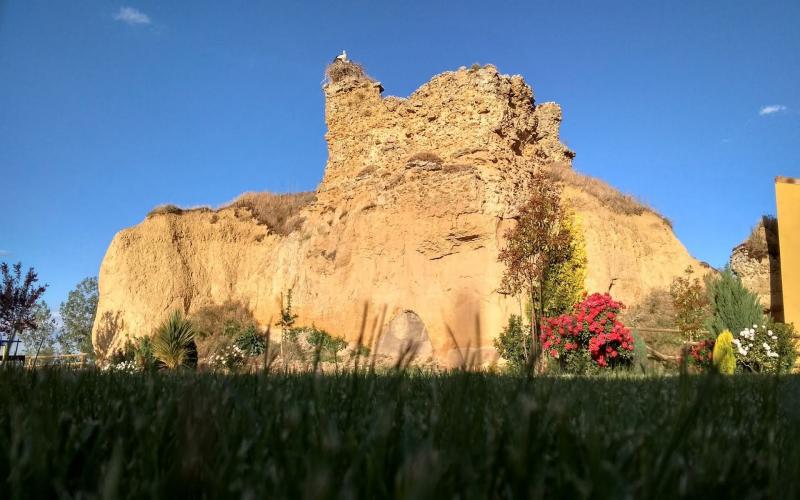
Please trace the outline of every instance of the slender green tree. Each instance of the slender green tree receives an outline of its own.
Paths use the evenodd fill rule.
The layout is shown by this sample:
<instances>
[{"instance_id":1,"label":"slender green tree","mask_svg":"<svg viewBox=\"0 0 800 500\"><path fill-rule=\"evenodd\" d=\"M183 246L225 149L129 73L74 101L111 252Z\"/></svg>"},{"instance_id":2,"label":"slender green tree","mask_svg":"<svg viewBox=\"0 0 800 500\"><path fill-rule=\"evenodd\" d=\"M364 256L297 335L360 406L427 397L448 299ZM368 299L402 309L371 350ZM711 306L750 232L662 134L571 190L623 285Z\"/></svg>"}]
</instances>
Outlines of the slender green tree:
<instances>
[{"instance_id":1,"label":"slender green tree","mask_svg":"<svg viewBox=\"0 0 800 500\"><path fill-rule=\"evenodd\" d=\"M562 203L561 186L551 180L540 170L536 170L532 175L529 187L530 197L520 208L515 227L505 233L506 243L498 258L506 267L500 290L511 295L524 294L530 302L530 348L531 360L535 363L539 353L538 343L541 332L541 323L544 316L547 298L546 293L546 284L573 255L574 245L571 215Z\"/></svg>"},{"instance_id":2,"label":"slender green tree","mask_svg":"<svg viewBox=\"0 0 800 500\"><path fill-rule=\"evenodd\" d=\"M32 267L23 275L21 262L10 266L4 262L0 266L0 274L2 281L0 288L0 338L6 337L2 352L2 357L4 364L8 359L11 345L22 332L36 327L36 305L41 296L45 292L47 285L38 285L38 276Z\"/></svg>"},{"instance_id":3,"label":"slender green tree","mask_svg":"<svg viewBox=\"0 0 800 500\"><path fill-rule=\"evenodd\" d=\"M281 316L276 325L281 328L281 337L280 350L285 372L288 368L286 356L286 344L292 328L298 316L292 312L292 289L290 288L287 292L285 299L282 293L281 298Z\"/></svg>"},{"instance_id":4,"label":"slender green tree","mask_svg":"<svg viewBox=\"0 0 800 500\"><path fill-rule=\"evenodd\" d=\"M88 277L79 282L74 289L70 291L66 301L61 303L59 311L63 325L58 335L58 341L63 351L67 353L85 353L93 356L94 350L92 344L92 330L97 310L98 298L98 282L96 277Z\"/></svg>"}]
</instances>

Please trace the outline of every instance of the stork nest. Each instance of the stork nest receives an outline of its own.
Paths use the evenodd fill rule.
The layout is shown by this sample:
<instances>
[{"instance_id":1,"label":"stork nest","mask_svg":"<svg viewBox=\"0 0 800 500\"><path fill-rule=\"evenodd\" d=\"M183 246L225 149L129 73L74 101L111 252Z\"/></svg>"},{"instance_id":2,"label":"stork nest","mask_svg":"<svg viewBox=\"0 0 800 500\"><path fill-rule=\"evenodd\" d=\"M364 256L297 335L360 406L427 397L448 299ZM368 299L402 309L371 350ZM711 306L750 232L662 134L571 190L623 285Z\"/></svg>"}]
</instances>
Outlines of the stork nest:
<instances>
[{"instance_id":1,"label":"stork nest","mask_svg":"<svg viewBox=\"0 0 800 500\"><path fill-rule=\"evenodd\" d=\"M366 74L362 65L356 62L335 60L326 67L325 71L325 75L327 82L336 84L341 81L350 79L355 80L364 79L362 80L375 81Z\"/></svg>"}]
</instances>

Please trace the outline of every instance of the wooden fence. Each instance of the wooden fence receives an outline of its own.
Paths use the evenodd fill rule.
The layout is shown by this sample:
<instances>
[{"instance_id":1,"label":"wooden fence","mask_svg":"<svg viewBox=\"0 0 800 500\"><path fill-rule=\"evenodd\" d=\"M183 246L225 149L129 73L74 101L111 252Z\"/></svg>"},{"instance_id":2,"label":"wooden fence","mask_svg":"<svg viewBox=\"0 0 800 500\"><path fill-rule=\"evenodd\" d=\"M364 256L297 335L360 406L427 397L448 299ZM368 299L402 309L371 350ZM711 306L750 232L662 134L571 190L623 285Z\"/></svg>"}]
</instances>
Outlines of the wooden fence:
<instances>
[{"instance_id":1,"label":"wooden fence","mask_svg":"<svg viewBox=\"0 0 800 500\"><path fill-rule=\"evenodd\" d=\"M33 369L43 367L60 367L76 369L81 369L88 366L88 355L84 353L78 354L67 354L59 355L37 356L26 357L24 363L24 367Z\"/></svg>"}]
</instances>

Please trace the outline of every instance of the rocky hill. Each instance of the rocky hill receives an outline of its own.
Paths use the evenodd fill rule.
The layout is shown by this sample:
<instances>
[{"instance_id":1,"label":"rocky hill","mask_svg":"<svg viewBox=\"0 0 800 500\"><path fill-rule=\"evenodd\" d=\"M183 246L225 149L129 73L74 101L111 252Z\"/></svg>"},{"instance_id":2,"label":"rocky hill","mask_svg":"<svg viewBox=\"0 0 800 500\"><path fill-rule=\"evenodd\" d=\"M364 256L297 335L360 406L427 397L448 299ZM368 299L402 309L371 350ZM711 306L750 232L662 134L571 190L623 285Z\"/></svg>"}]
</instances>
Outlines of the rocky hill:
<instances>
[{"instance_id":1,"label":"rocky hill","mask_svg":"<svg viewBox=\"0 0 800 500\"><path fill-rule=\"evenodd\" d=\"M501 239L525 194L528 175L534 168L547 168L555 182L563 182L585 230L589 266L586 289L605 291L614 278L614 295L631 304L653 288L664 288L688 265L699 265L676 238L667 220L605 184L572 171L573 153L559 141L561 108L555 103L535 103L532 90L520 76L501 75L492 65L439 74L407 98L383 97L381 85L350 66L325 85L328 161L315 197L297 205L290 224L276 228L245 203L217 210L161 210L134 227L120 231L111 243L100 270L100 302L94 332L95 345L101 352L119 344L128 336L149 335L168 313L176 308L188 313L210 305L234 301L249 309L262 325L274 324L279 315L281 294L291 287L299 324L313 324L353 341L359 334L367 303L366 333L383 332L386 349L412 339L444 365L456 363L467 348L489 360L494 356L490 343L512 313L522 310L519 300L496 293L503 270L497 259Z\"/></svg>"}]
</instances>

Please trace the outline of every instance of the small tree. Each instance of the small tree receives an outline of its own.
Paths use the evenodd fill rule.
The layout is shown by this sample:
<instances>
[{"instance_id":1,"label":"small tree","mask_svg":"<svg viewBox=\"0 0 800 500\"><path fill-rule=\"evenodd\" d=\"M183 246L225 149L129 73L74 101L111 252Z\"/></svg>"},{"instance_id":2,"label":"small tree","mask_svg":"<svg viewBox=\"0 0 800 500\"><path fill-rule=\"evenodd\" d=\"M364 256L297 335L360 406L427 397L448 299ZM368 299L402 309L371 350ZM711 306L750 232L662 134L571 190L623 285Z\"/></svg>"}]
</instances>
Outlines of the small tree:
<instances>
[{"instance_id":1,"label":"small tree","mask_svg":"<svg viewBox=\"0 0 800 500\"><path fill-rule=\"evenodd\" d=\"M712 315L707 324L709 330L715 335L719 335L725 330L738 333L754 324L762 325L765 321L762 306L754 293L745 288L741 280L727 267L719 276L709 281L708 286L708 294Z\"/></svg>"},{"instance_id":2,"label":"small tree","mask_svg":"<svg viewBox=\"0 0 800 500\"><path fill-rule=\"evenodd\" d=\"M538 342L541 332L541 323L544 316L546 300L545 288L562 264L569 261L573 253L573 239L570 222L571 214L562 206L561 187L549 179L540 169L532 174L529 190L531 194L529 200L520 208L516 226L505 233L506 245L499 254L499 260L507 266L502 281L501 290L506 293L513 294L525 293L531 305L530 312L531 344L530 349L531 361L535 361L539 354Z\"/></svg>"},{"instance_id":3,"label":"small tree","mask_svg":"<svg viewBox=\"0 0 800 500\"><path fill-rule=\"evenodd\" d=\"M4 363L7 361L10 347L18 335L27 330L35 329L37 325L36 316L36 306L37 302L46 289L47 285L38 285L38 274L30 267L23 279L22 266L19 262L11 267L4 261L0 266L0 274L2 278L2 285L0 289L0 338L5 336L7 341L3 347L2 358Z\"/></svg>"},{"instance_id":4,"label":"small tree","mask_svg":"<svg viewBox=\"0 0 800 500\"><path fill-rule=\"evenodd\" d=\"M673 280L670 291L676 316L675 321L677 327L690 342L698 336L708 316L708 308L709 302L707 293L704 285L698 277L692 277L694 270L688 265L683 277L678 277Z\"/></svg>"},{"instance_id":5,"label":"small tree","mask_svg":"<svg viewBox=\"0 0 800 500\"><path fill-rule=\"evenodd\" d=\"M64 352L72 353L77 352L93 355L94 351L92 343L92 330L97 310L98 298L98 282L96 277L87 277L80 282L69 293L66 301L61 303L59 310L63 326L58 336L58 341Z\"/></svg>"},{"instance_id":6,"label":"small tree","mask_svg":"<svg viewBox=\"0 0 800 500\"><path fill-rule=\"evenodd\" d=\"M281 356L284 366L284 371L287 371L286 346L285 346L293 326L298 316L292 312L292 289L290 288L287 292L285 302L283 294L281 296L281 315L280 319L276 325L281 328L281 342L280 346L281 352Z\"/></svg>"},{"instance_id":7,"label":"small tree","mask_svg":"<svg viewBox=\"0 0 800 500\"><path fill-rule=\"evenodd\" d=\"M25 351L28 356L48 355L53 354L55 347L55 337L56 323L47 304L43 300L39 300L34 307L34 312L36 327L27 329L20 333L20 339L25 348Z\"/></svg>"}]
</instances>

